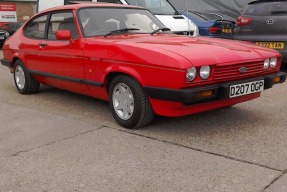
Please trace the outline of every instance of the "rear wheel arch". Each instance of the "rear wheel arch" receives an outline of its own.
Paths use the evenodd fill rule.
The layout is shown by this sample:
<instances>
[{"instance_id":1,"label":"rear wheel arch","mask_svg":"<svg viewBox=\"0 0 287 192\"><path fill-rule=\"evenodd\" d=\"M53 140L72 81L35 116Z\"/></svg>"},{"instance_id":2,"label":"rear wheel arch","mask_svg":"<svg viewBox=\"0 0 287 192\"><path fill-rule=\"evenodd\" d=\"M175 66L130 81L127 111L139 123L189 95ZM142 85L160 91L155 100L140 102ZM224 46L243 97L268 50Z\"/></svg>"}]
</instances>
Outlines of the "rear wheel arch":
<instances>
[{"instance_id":1,"label":"rear wheel arch","mask_svg":"<svg viewBox=\"0 0 287 192\"><path fill-rule=\"evenodd\" d=\"M20 94L31 94L36 93L39 91L40 83L35 80L28 70L24 63L19 59L18 59L13 63L14 71L13 73L15 85L17 89Z\"/></svg>"}]
</instances>

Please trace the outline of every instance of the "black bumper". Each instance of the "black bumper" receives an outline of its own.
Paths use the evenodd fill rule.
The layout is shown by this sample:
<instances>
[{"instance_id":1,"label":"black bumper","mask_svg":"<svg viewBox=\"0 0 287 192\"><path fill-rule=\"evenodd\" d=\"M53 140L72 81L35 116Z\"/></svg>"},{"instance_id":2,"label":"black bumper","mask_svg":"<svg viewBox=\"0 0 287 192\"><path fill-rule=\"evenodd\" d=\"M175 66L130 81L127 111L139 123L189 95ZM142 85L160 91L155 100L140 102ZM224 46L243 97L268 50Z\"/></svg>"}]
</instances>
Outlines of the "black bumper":
<instances>
[{"instance_id":1,"label":"black bumper","mask_svg":"<svg viewBox=\"0 0 287 192\"><path fill-rule=\"evenodd\" d=\"M211 101L220 99L224 99L229 98L229 96L230 86L233 85L262 80L264 80L264 90L267 89L271 88L274 84L283 83L286 79L286 73L282 72L276 72L278 73L267 75L262 77L247 79L225 83L218 84L216 85L199 87L195 88L183 89L176 90L174 89L168 89L153 87L144 87L144 89L149 97L155 99L171 101L184 103L186 105L194 104L199 103ZM212 95L204 97L197 97L199 96L196 96L204 91L209 91L207 90L212 90ZM276 83L274 83L272 79L276 77L280 77L281 78L280 82Z\"/></svg>"},{"instance_id":2,"label":"black bumper","mask_svg":"<svg viewBox=\"0 0 287 192\"><path fill-rule=\"evenodd\" d=\"M0 59L0 60L2 64L2 65L6 66L10 68L12 68L12 63L9 61L4 59Z\"/></svg>"}]
</instances>

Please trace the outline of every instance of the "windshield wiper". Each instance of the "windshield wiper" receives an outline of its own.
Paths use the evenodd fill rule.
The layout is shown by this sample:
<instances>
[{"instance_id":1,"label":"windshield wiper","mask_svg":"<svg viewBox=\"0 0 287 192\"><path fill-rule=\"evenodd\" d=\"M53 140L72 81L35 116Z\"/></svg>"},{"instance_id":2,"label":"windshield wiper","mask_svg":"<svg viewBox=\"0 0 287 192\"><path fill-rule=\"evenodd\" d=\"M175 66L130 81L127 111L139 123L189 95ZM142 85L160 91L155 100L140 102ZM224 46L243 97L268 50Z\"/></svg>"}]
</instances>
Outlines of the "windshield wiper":
<instances>
[{"instance_id":1,"label":"windshield wiper","mask_svg":"<svg viewBox=\"0 0 287 192\"><path fill-rule=\"evenodd\" d=\"M168 28L160 28L155 30L150 34L152 35L161 31L163 32L166 31L172 31Z\"/></svg>"},{"instance_id":2,"label":"windshield wiper","mask_svg":"<svg viewBox=\"0 0 287 192\"><path fill-rule=\"evenodd\" d=\"M125 33L129 31L139 30L141 29L135 28L126 28L122 29L116 30L111 31L105 35L103 36L106 37L110 35L116 34Z\"/></svg>"}]
</instances>

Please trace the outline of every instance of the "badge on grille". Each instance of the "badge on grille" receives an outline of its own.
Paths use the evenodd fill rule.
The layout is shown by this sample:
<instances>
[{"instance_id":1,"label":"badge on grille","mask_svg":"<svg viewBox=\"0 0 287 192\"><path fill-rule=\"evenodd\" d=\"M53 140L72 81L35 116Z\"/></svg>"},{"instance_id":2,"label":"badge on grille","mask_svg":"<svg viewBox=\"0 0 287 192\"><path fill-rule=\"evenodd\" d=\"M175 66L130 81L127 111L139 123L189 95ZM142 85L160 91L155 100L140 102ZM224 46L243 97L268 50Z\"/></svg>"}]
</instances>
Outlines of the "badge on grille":
<instances>
[{"instance_id":1,"label":"badge on grille","mask_svg":"<svg viewBox=\"0 0 287 192\"><path fill-rule=\"evenodd\" d=\"M247 67L242 67L239 69L240 73L245 73L247 71Z\"/></svg>"},{"instance_id":2,"label":"badge on grille","mask_svg":"<svg viewBox=\"0 0 287 192\"><path fill-rule=\"evenodd\" d=\"M275 20L273 19L268 19L266 22L266 24L274 24L275 22Z\"/></svg>"}]
</instances>

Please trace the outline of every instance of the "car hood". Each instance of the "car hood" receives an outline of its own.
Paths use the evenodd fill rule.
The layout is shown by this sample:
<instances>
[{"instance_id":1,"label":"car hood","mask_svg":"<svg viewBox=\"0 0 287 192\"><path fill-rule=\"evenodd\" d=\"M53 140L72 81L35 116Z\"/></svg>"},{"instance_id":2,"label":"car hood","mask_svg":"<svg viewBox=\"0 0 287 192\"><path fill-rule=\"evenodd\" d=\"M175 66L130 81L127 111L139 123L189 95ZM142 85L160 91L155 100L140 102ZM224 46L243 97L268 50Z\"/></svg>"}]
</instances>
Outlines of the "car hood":
<instances>
[{"instance_id":1,"label":"car hood","mask_svg":"<svg viewBox=\"0 0 287 192\"><path fill-rule=\"evenodd\" d=\"M130 62L142 63L154 65L162 65L173 68L187 68L192 66L211 65L219 65L232 64L256 60L261 60L267 57L271 57L278 56L278 52L273 50L253 45L254 44L237 41L211 38L201 37L192 37L173 35L122 35L108 36L102 41L99 39L92 39L90 43L92 45L95 40L98 46L100 42L105 45L107 53L106 57L110 59L123 60Z\"/></svg>"}]
</instances>

